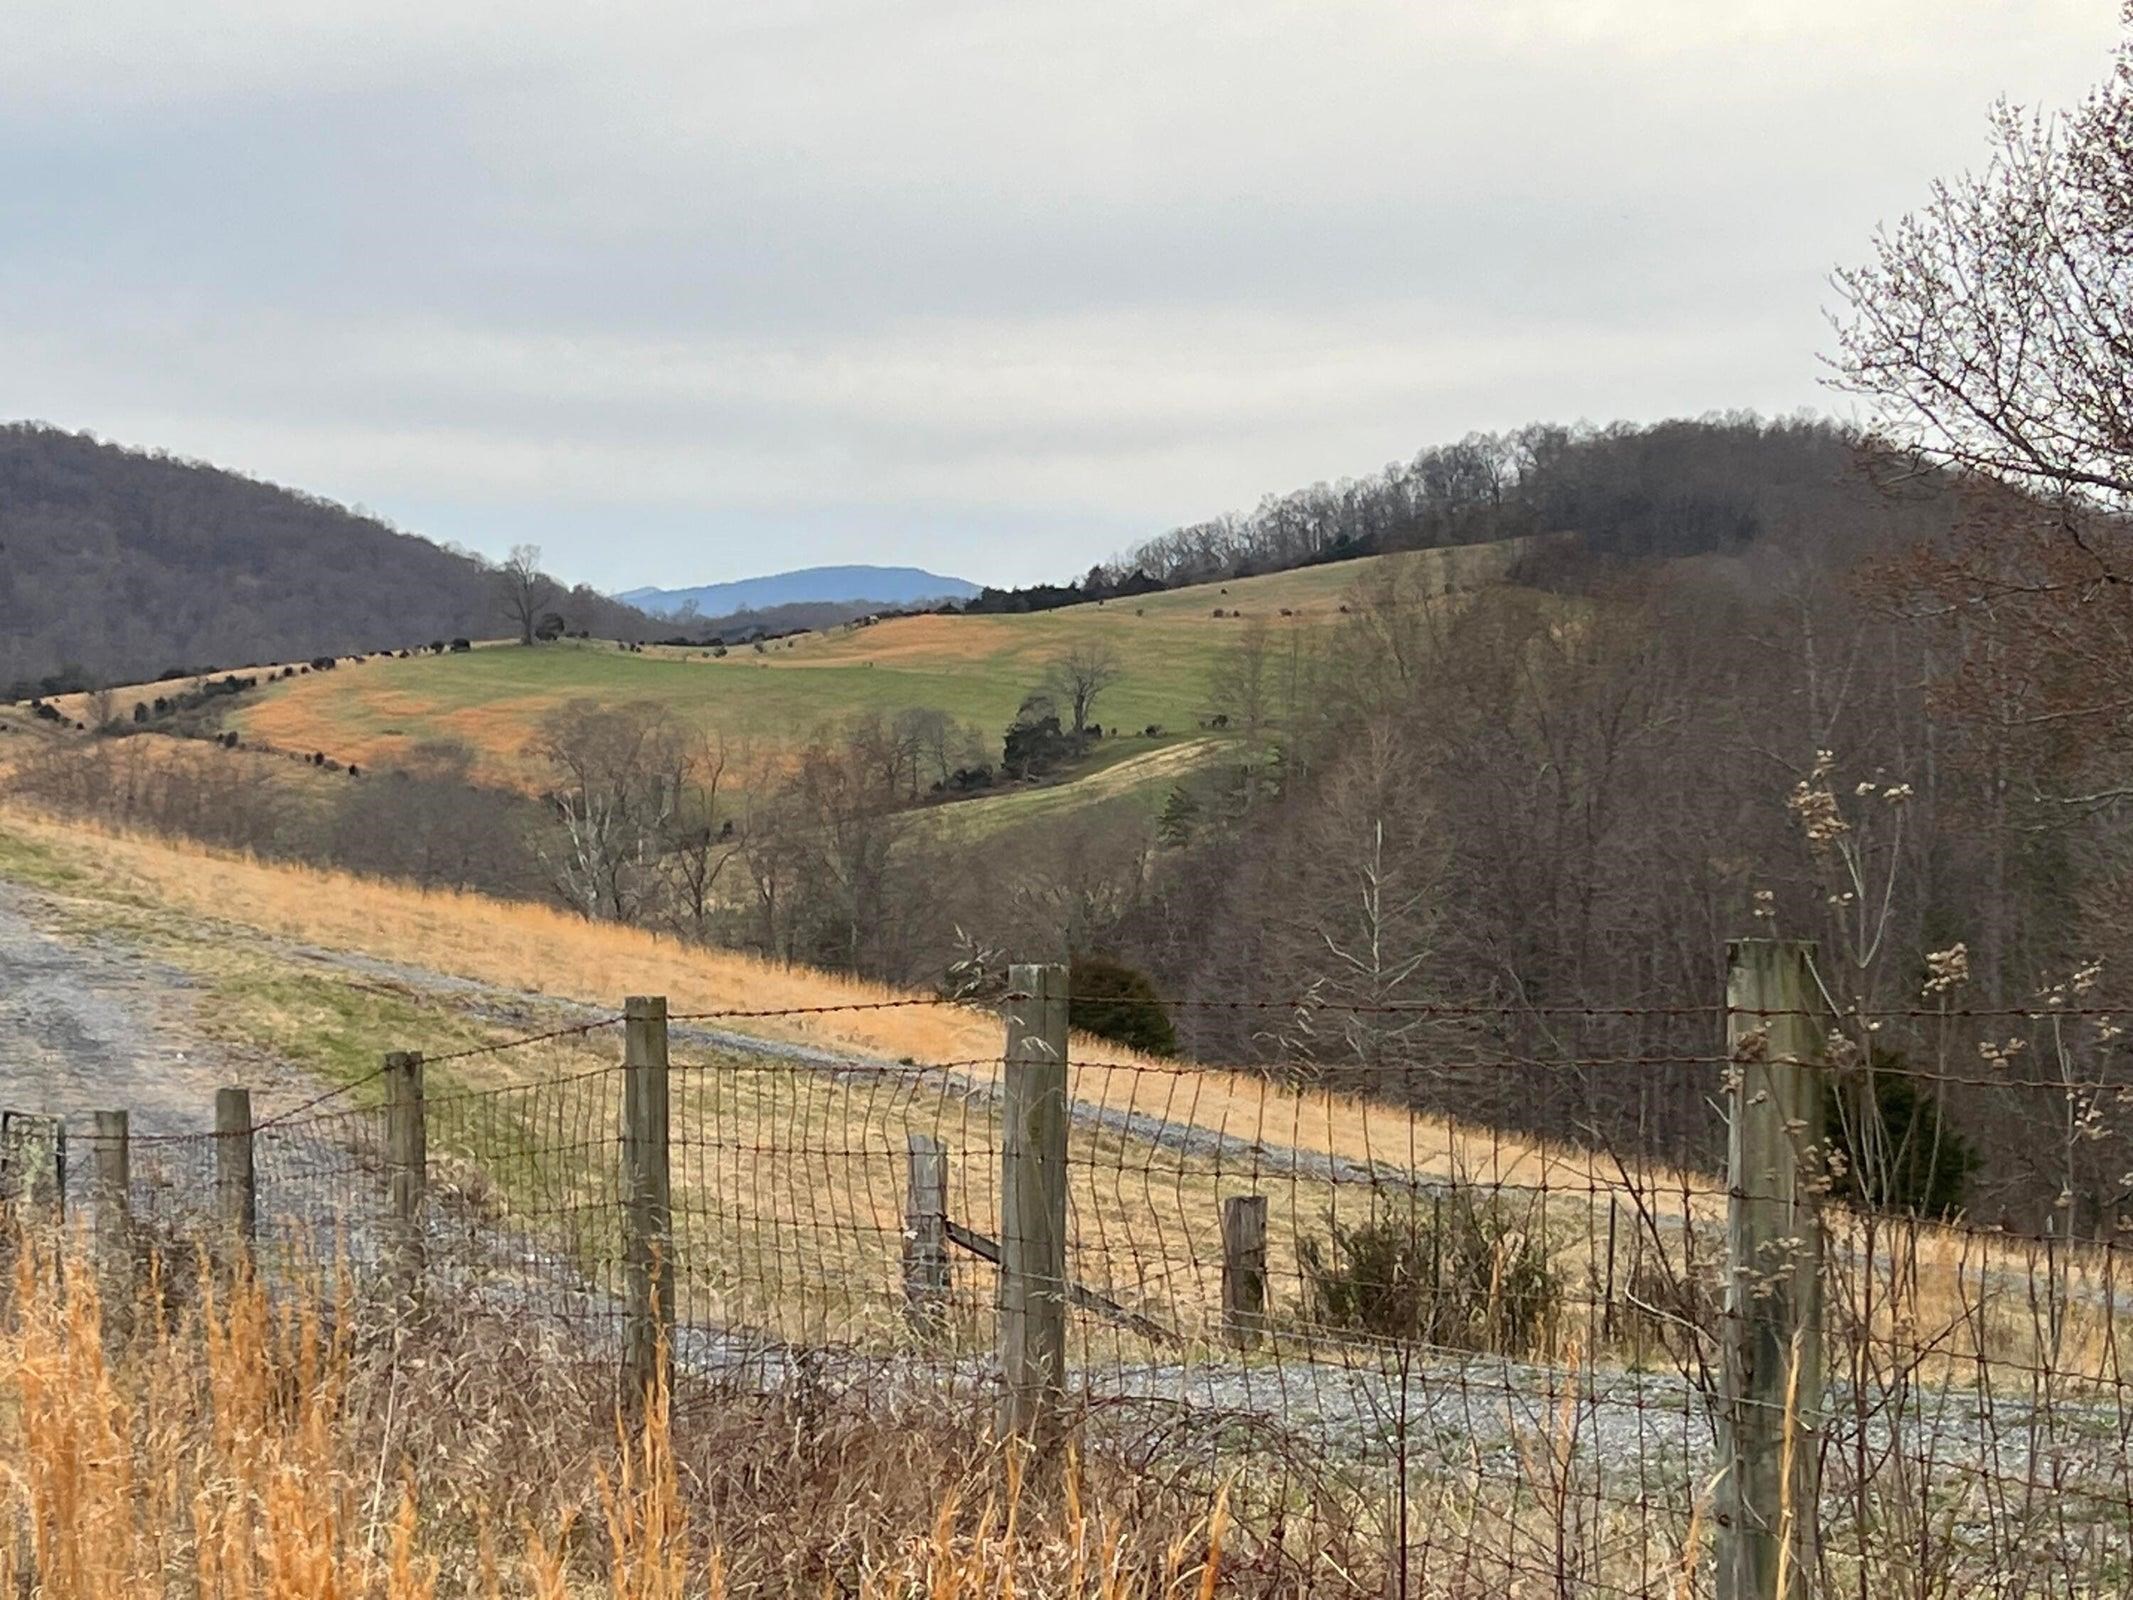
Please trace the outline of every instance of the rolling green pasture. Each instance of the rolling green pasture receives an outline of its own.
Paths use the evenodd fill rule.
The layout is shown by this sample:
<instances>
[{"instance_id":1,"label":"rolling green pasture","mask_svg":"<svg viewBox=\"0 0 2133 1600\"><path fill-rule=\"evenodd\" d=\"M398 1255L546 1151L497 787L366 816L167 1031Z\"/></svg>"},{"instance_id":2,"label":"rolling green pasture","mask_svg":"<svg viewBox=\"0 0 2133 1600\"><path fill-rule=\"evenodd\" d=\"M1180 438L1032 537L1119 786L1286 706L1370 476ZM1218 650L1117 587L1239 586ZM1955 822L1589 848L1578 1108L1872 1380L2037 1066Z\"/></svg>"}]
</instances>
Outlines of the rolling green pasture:
<instances>
[{"instance_id":1,"label":"rolling green pasture","mask_svg":"<svg viewBox=\"0 0 2133 1600\"><path fill-rule=\"evenodd\" d=\"M453 739L475 749L487 777L525 785L538 780L524 753L547 713L576 698L616 704L648 700L773 762L820 729L857 714L936 708L995 740L1056 658L1077 645L1099 642L1114 650L1122 672L1097 705L1096 720L1129 736L1105 751L1104 765L1129 764L1181 739L1198 738L1209 708L1211 674L1248 626L1236 611L1279 632L1323 628L1356 586L1387 562L1410 562L1418 593L1432 593L1497 577L1514 552L1500 545L1366 560L1033 615L916 617L842 627L713 658L708 652L652 648L633 654L606 642L570 642L531 648L495 647L441 657L382 659L280 682L234 715L234 726L251 742L384 768L424 740ZM1164 731L1156 741L1141 735L1152 724Z\"/></svg>"}]
</instances>

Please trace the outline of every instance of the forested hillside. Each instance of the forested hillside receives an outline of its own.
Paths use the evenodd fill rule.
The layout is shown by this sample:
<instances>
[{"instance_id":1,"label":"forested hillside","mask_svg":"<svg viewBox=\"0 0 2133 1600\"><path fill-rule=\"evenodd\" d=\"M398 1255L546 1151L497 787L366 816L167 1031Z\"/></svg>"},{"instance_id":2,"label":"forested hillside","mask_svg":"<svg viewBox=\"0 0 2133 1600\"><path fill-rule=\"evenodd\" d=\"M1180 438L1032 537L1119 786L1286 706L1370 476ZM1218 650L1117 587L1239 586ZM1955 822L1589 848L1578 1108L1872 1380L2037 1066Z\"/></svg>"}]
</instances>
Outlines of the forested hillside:
<instances>
[{"instance_id":1,"label":"forested hillside","mask_svg":"<svg viewBox=\"0 0 2133 1600\"><path fill-rule=\"evenodd\" d=\"M1668 561L1589 553L1452 607L1391 575L1357 593L1339 626L1299 663L1270 639L1240 636L1228 673L1237 723L1266 731L1171 796L1150 873L1120 898L1104 940L1177 997L1180 1041L1204 1057L1310 1063L1325 1079L1513 1123L1655 1143L1711 1137L1703 1057L1727 939L1751 931L1815 939L1837 1008L2128 1004L2133 924L2125 914L2133 727L2126 721L2133 592L2094 574L2127 570L2133 547L2119 520L2032 501L1977 480L1862 451L1834 458L1828 479L1742 495L1760 536ZM1999 1046L1923 1021L1885 1034L1888 1062L1931 1061L1957 1075ZM2122 1167L2072 1166L2031 1180L2063 1189L2085 1229L2108 1213ZM2068 1032L2059 1058L2034 1067L2071 1078L2103 1072L2117 1024ZM1966 1132L2022 1161L2046 1136L1966 1105ZM1666 546L1683 522L1664 499L1622 526L1617 547ZM1553 1063L1675 1054L1680 1064L1628 1074L1554 1070ZM1293 997L1293 1010L1254 1011L1221 1003L1237 993ZM1615 1006L1678 1008L1676 1017L1612 1018Z\"/></svg>"},{"instance_id":2,"label":"forested hillside","mask_svg":"<svg viewBox=\"0 0 2133 1600\"><path fill-rule=\"evenodd\" d=\"M1817 516L1834 515L1849 525L1859 486L1850 480L1851 444L1844 431L1823 419L1733 416L1599 427L1538 424L1501 434L1474 433L1358 479L1341 479L1266 498L1249 514L1227 514L1172 530L1091 573L1088 584L1116 583L1138 573L1167 584L1202 582L1376 554L1575 530L1590 553L1622 557L1682 556L1738 547L1761 534L1787 531Z\"/></svg>"},{"instance_id":3,"label":"forested hillside","mask_svg":"<svg viewBox=\"0 0 2133 1600\"><path fill-rule=\"evenodd\" d=\"M394 648L442 637L492 635L508 630L496 577L477 561L319 498L198 463L142 452L31 424L0 426L0 688L54 674L128 682L175 668L227 667L247 662ZM551 602L570 627L613 636L646 634L652 625L631 610L581 588Z\"/></svg>"}]
</instances>

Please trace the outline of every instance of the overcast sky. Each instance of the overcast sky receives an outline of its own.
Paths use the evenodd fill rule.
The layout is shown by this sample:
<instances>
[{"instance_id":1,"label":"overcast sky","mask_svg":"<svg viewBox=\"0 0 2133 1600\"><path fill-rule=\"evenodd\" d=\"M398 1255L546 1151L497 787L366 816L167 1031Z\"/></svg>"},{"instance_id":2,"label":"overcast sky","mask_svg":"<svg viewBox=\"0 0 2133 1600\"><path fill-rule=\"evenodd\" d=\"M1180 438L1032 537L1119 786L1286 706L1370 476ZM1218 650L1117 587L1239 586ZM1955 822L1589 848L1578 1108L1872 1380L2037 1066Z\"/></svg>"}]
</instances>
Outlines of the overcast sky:
<instances>
[{"instance_id":1,"label":"overcast sky","mask_svg":"<svg viewBox=\"0 0 2133 1600\"><path fill-rule=\"evenodd\" d=\"M700 583L818 562L897 561L997 582L1061 577L1150 533L1316 480L1360 473L1478 427L1835 405L1817 381L1831 266L1860 257L1872 228L1980 154L1991 99L2066 104L2107 70L2116 0L1305 0L589 4L546 0L6 0L0 24L0 412L196 456L365 506L413 530L494 553L533 539L560 574L607 588Z\"/></svg>"}]
</instances>

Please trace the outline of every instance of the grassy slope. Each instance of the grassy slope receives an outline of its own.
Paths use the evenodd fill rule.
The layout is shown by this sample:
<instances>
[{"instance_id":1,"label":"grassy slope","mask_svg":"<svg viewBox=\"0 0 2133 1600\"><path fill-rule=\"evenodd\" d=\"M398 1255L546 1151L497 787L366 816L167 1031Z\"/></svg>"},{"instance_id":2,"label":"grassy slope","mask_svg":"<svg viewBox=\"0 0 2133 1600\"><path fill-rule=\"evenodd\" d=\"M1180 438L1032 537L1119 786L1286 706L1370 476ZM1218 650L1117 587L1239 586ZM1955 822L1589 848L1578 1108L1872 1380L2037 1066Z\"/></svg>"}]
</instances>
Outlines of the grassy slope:
<instances>
[{"instance_id":1,"label":"grassy slope","mask_svg":"<svg viewBox=\"0 0 2133 1600\"><path fill-rule=\"evenodd\" d=\"M577 1017L534 1001L503 1027L471 997L304 950L368 957L511 992L615 1008L625 992L667 993L677 1013L848 1005L896 998L875 986L475 896L444 895L64 825L0 805L0 879L34 887L52 932L127 943L197 977L211 1034L228 1045L346 1083L373 1069L383 1049L418 1047L433 1055ZM860 1052L910 1069L835 1075L754 1061L750 1051L677 1044L678 1076L674 1116L690 1133L676 1177L678 1207L701 1220L687 1293L692 1307L800 1336L896 1337L904 1127L933 1129L951 1151L956 1214L981 1220L997 1213L998 1136L991 1115L928 1066L983 1084L997 1073L1001 1023L978 1008L929 1005L730 1021L742 1033ZM1251 1072L1145 1060L1099 1040L1076 1041L1070 1091L1080 1105L1224 1135L1257 1150L1311 1150L1467 1184L1550 1197L1524 1224L1543 1227L1572 1297L1581 1296L1619 1170L1600 1156L1315 1091L1290 1092ZM1322 1229L1337 1192L1321 1179L1264 1167L1260 1158L1189 1153L1082 1125L1070 1180L1082 1275L1181 1329L1208 1327L1219 1289L1218 1199L1254 1189L1273 1199L1270 1269L1280 1309L1295 1307L1298 1238ZM1930 1229L1920 1239L1927 1308L2006 1358L2035 1356L2019 1305L2004 1328L1970 1306L1986 1270L2036 1270L2019 1246ZM579 1076L612 1063L620 1041L607 1032L464 1061L433 1062L433 1095L567 1079L589 1084L586 1126L614 1126L614 1078ZM448 1180L491 1167L491 1139L515 1136L510 1100L502 1120L441 1111L431 1154ZM1638 1184L1670 1240L1686 1211L1708 1230L1724 1215L1723 1185L1651 1168ZM2089 1371L2120 1333L2092 1290L2096 1263L2083 1259L2065 1372ZM1387 1200L1345 1186L1339 1196L1351 1216ZM1078 1319L1075 1339L1095 1341L1123 1336ZM983 1295L957 1312L982 1322ZM508 1196L515 1168L492 1175Z\"/></svg>"},{"instance_id":2,"label":"grassy slope","mask_svg":"<svg viewBox=\"0 0 2133 1600\"><path fill-rule=\"evenodd\" d=\"M0 878L42 890L52 932L124 942L197 980L209 1034L239 1056L264 1055L334 1083L364 1079L387 1049L416 1048L431 1056L577 1020L561 1001L618 1010L624 993L666 993L676 1014L871 1004L899 997L876 986L476 896L446 895L64 825L0 806ZM688 1292L693 1304L787 1333L887 1335L903 1316L894 1293L906 1125L936 1131L952 1153L957 1214L984 1219L997 1214L998 1136L991 1120L941 1075L984 1084L999 1073L1001 1021L979 1008L926 1005L731 1021L748 1035L852 1051L911 1068L843 1077L752 1060L746 1051L676 1043L677 1063L720 1070L686 1072L675 1085L675 1118L690 1131L676 1180L679 1205L704 1220ZM1101 1041L1079 1040L1071 1089L1078 1101L1233 1137L1376 1161L1396 1152L1418 1170L1459 1171L1588 1195L1602 1178L1586 1157L1323 1093L1291 1094L1253 1074L1151 1061ZM1174 1318L1206 1319L1216 1307L1219 1197L1252 1180L1236 1155L1191 1154L1085 1128L1072 1180L1084 1273ZM579 1076L613 1062L620 1041L612 1030L463 1061L433 1062L432 1094L577 1080L584 1088L553 1088L597 1126L613 1125L615 1080ZM549 1101L509 1098L497 1113L440 1114L431 1154L451 1171L490 1167L509 1143L517 1112ZM477 997L406 981L374 967L323 960L305 951L342 952L536 997L508 1027L482 1014ZM1287 1221L1274 1258L1293 1284L1295 1234L1320 1227L1334 1194L1321 1179L1269 1179ZM504 1162L497 1182L509 1194L518 1164ZM375 1081L360 1084L357 1103L375 1101Z\"/></svg>"},{"instance_id":3,"label":"grassy slope","mask_svg":"<svg viewBox=\"0 0 2133 1600\"><path fill-rule=\"evenodd\" d=\"M706 653L654 650L632 655L603 644L486 650L454 657L374 661L359 669L280 683L234 712L234 724L249 739L381 767L422 738L453 737L481 751L491 777L529 781L521 753L547 711L573 698L658 701L697 724L774 755L823 725L854 713L935 707L994 736L1058 655L1080 642L1101 641L1116 649L1124 673L1097 708L1103 724L1135 731L1158 724L1169 740L1194 732L1207 711L1209 675L1243 625L1212 610L1242 611L1277 628L1315 627L1337 612L1343 596L1384 561L1414 561L1447 584L1471 585L1495 578L1516 551L1507 545L1361 561L1034 615L911 618L811 635L715 660ZM1134 733L1119 757L1145 755L1160 745Z\"/></svg>"},{"instance_id":4,"label":"grassy slope","mask_svg":"<svg viewBox=\"0 0 2133 1600\"><path fill-rule=\"evenodd\" d=\"M74 932L114 934L202 973L246 969L247 984L289 974L285 942L351 953L502 988L618 1010L625 993L665 993L677 1013L862 1005L909 997L864 981L721 950L689 947L640 929L592 923L550 908L456 893L424 893L405 886L60 823L0 805L0 876L53 891L66 899ZM1366 1159L1394 1150L1431 1164L1451 1157L1445 1125L1370 1106L1336 1096L1286 1094L1256 1075L1210 1068L1191 1070L1190 1121ZM922 1063L978 1063L968 1070L985 1075L1001 1048L1000 1021L981 1009L927 1003L903 1008L737 1021L730 1026L754 1035ZM1077 1054L1126 1068L1103 1096L1176 1115L1176 1071L1106 1043L1084 1040ZM1554 1157L1523 1141L1485 1133L1457 1152L1474 1170L1537 1175ZM377 979L348 979L376 991Z\"/></svg>"}]
</instances>

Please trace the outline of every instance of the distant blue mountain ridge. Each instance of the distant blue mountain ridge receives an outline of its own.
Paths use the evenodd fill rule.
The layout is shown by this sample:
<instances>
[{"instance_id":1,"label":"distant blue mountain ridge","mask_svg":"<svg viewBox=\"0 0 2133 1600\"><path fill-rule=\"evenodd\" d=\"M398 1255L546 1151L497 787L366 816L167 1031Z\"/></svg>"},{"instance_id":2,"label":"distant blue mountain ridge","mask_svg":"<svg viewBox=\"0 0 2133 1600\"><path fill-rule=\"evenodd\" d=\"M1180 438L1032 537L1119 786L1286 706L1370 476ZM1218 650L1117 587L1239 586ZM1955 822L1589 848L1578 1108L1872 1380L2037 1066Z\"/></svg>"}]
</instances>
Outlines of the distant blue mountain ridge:
<instances>
[{"instance_id":1,"label":"distant blue mountain ridge","mask_svg":"<svg viewBox=\"0 0 2133 1600\"><path fill-rule=\"evenodd\" d=\"M644 587L617 595L613 598L653 615L674 617L693 601L699 614L707 618L798 603L872 603L884 606L902 606L924 601L971 598L981 592L977 584L915 568L852 565L811 568L722 583L675 589Z\"/></svg>"}]
</instances>

